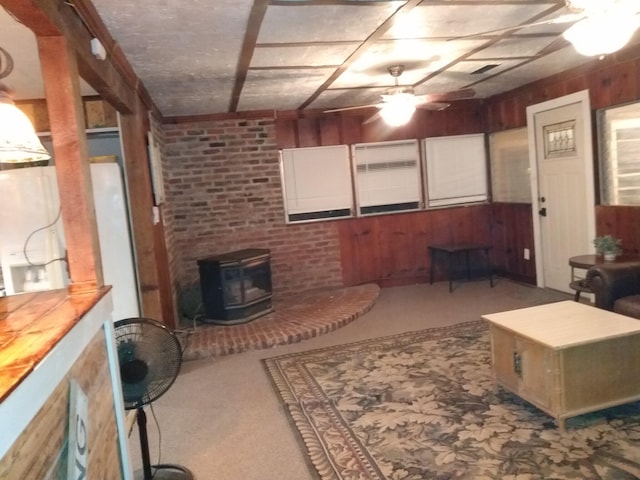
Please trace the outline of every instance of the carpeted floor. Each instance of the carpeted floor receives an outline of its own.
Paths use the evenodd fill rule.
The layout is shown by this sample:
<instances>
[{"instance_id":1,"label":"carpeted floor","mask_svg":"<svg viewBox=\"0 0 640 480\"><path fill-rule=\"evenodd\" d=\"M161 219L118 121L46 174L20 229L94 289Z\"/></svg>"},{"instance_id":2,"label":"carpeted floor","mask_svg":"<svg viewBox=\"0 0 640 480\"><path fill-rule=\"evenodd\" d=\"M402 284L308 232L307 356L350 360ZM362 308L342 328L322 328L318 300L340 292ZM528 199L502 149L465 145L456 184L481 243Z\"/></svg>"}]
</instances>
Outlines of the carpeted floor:
<instances>
[{"instance_id":1,"label":"carpeted floor","mask_svg":"<svg viewBox=\"0 0 640 480\"><path fill-rule=\"evenodd\" d=\"M425 330L269 358L264 363L314 468L320 480L404 480L443 479L451 480L560 479L620 480L640 477L640 402L568 419L568 432L561 433L552 418L494 384L490 366L490 345L487 325L482 320L448 327Z\"/></svg>"},{"instance_id":2,"label":"carpeted floor","mask_svg":"<svg viewBox=\"0 0 640 480\"><path fill-rule=\"evenodd\" d=\"M152 405L161 433L161 443L152 413L148 408L151 459L153 463L178 463L190 468L198 480L304 480L313 478L304 452L260 360L278 355L305 351L385 336L479 320L481 315L555 301L571 299L571 295L536 288L497 278L496 286L490 289L487 281L463 283L449 294L447 281L431 285L421 284L382 289L372 309L342 328L299 343L220 357L185 362L178 378L172 387ZM139 470L141 461L136 428L131 436L131 456L135 470Z\"/></svg>"}]
</instances>

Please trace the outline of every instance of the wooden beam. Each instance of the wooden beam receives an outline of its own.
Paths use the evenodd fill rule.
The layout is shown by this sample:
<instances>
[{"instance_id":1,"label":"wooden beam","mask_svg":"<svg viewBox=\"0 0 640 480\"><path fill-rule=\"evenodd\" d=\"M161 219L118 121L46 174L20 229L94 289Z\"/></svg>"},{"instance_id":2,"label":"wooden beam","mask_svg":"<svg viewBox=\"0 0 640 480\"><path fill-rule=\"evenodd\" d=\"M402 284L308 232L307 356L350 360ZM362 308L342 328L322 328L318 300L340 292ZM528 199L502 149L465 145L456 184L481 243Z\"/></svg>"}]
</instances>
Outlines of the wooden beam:
<instances>
[{"instance_id":1,"label":"wooden beam","mask_svg":"<svg viewBox=\"0 0 640 480\"><path fill-rule=\"evenodd\" d=\"M93 36L88 30L80 17L67 2L56 2L49 0L0 0L0 4L19 21L32 30L37 37L58 36L64 36L77 54L77 73L99 93L102 98L108 101L121 113L131 112L136 101L136 89L137 79L128 81L114 65L110 59L100 61L92 55L90 43ZM134 85L129 84L133 81Z\"/></svg>"},{"instance_id":2,"label":"wooden beam","mask_svg":"<svg viewBox=\"0 0 640 480\"><path fill-rule=\"evenodd\" d=\"M63 36L36 36L44 80L55 158L60 201L67 248L68 266L71 279L70 291L74 293L82 291L96 290L104 285L89 162L83 110L77 66L76 55Z\"/></svg>"},{"instance_id":3,"label":"wooden beam","mask_svg":"<svg viewBox=\"0 0 640 480\"><path fill-rule=\"evenodd\" d=\"M254 0L246 30L241 51L236 68L235 81L231 97L229 108L229 112L235 112L238 106L241 93L245 83L251 59L255 49L260 28L262 24L269 2L268 0Z\"/></svg>"},{"instance_id":4,"label":"wooden beam","mask_svg":"<svg viewBox=\"0 0 640 480\"><path fill-rule=\"evenodd\" d=\"M111 35L92 2L89 0L74 0L73 5L88 29L94 37L99 39L107 51L108 58L114 66L122 75L132 90L134 90L145 106L148 110L152 110L159 115L157 108L153 102L149 93L146 88L137 75L125 55L120 46Z\"/></svg>"},{"instance_id":5,"label":"wooden beam","mask_svg":"<svg viewBox=\"0 0 640 480\"><path fill-rule=\"evenodd\" d=\"M149 130L147 112L141 108L133 114L122 115L120 119L121 127L121 136L129 198L132 233L135 247L140 295L141 312L143 316L152 318L170 324L173 319L167 319L163 317L158 268L156 261L154 224L152 218L153 200L146 142L146 132Z\"/></svg>"},{"instance_id":6,"label":"wooden beam","mask_svg":"<svg viewBox=\"0 0 640 480\"><path fill-rule=\"evenodd\" d=\"M298 107L298 110L302 110L309 106L315 100L332 84L357 60L365 54L365 53L374 43L379 41L390 28L404 16L408 14L413 9L422 3L422 0L409 0L401 6L386 20L345 60L341 66L337 68L309 98Z\"/></svg>"}]
</instances>

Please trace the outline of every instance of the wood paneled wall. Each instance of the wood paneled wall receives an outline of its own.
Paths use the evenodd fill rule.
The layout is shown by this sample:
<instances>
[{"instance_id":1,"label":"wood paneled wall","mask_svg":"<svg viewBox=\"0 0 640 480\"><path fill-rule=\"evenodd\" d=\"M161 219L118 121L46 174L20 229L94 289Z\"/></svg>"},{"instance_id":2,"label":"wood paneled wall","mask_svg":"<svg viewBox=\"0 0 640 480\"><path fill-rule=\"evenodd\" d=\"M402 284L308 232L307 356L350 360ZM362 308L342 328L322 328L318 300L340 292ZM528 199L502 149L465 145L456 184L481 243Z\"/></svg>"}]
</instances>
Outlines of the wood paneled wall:
<instances>
[{"instance_id":1,"label":"wood paneled wall","mask_svg":"<svg viewBox=\"0 0 640 480\"><path fill-rule=\"evenodd\" d=\"M376 282L383 286L390 286L418 282L425 282L429 280L430 263L427 246L431 244L463 243L472 242L491 244L490 223L490 205L477 205L473 206L374 216L337 222L339 235L344 283L348 286L369 282ZM442 264L435 265L434 281L444 280L446 275Z\"/></svg>"},{"instance_id":2,"label":"wood paneled wall","mask_svg":"<svg viewBox=\"0 0 640 480\"><path fill-rule=\"evenodd\" d=\"M597 206L595 211L596 213L596 230L598 235L610 234L622 240L622 246L625 253L640 254L640 207L632 206Z\"/></svg>"},{"instance_id":3,"label":"wood paneled wall","mask_svg":"<svg viewBox=\"0 0 640 480\"><path fill-rule=\"evenodd\" d=\"M591 106L593 110L634 101L640 99L640 44L605 57L601 60L597 59L584 65L493 97L486 101L486 117L487 133L526 126L526 107L535 104L587 89L589 90Z\"/></svg>"},{"instance_id":4,"label":"wood paneled wall","mask_svg":"<svg viewBox=\"0 0 640 480\"><path fill-rule=\"evenodd\" d=\"M533 238L533 228L532 209L530 204L504 203L492 203L491 208L491 242L493 246L493 262L496 273L519 281L536 284L535 253ZM526 261L524 254L524 248L529 249L530 258Z\"/></svg>"},{"instance_id":5,"label":"wood paneled wall","mask_svg":"<svg viewBox=\"0 0 640 480\"><path fill-rule=\"evenodd\" d=\"M460 242L491 243L494 247L492 257L498 273L535 284L531 211L530 205L502 204L496 206L480 205L384 215L337 221L344 286L354 285L373 281L385 286L428 281L430 265L427 248L429 244ZM457 102L448 109L438 112L418 110L410 124L403 128L389 129L380 120L362 126L363 121L376 112L369 110L357 116L353 113L324 115L307 113L302 118L293 113L279 115L276 121L278 148L291 148L432 137L485 132L483 104L480 100ZM434 280L443 280L446 275L441 265L435 265ZM531 249L531 260L527 262L521 259L524 246Z\"/></svg>"},{"instance_id":6,"label":"wood paneled wall","mask_svg":"<svg viewBox=\"0 0 640 480\"><path fill-rule=\"evenodd\" d=\"M485 132L483 102L478 100L457 101L444 111L417 110L409 124L398 128L387 127L380 119L365 125L361 124L375 113L377 109L368 109L358 113L350 111L327 114L320 112L279 112L276 121L276 132L278 148L295 148L397 140L477 133Z\"/></svg>"},{"instance_id":7,"label":"wood paneled wall","mask_svg":"<svg viewBox=\"0 0 640 480\"><path fill-rule=\"evenodd\" d=\"M640 45L635 45L599 60L595 60L587 64L491 98L486 101L486 119L487 133L526 126L526 106L586 89L589 93L592 111L603 108L640 100ZM616 207L595 205L597 235L611 234L622 239L624 250L631 253L640 252L640 207ZM598 149L597 128L594 115L593 121L594 145L594 170L598 179ZM510 243L511 248L516 248L516 243ZM533 244L533 232L529 243ZM600 189L596 182L596 192Z\"/></svg>"}]
</instances>

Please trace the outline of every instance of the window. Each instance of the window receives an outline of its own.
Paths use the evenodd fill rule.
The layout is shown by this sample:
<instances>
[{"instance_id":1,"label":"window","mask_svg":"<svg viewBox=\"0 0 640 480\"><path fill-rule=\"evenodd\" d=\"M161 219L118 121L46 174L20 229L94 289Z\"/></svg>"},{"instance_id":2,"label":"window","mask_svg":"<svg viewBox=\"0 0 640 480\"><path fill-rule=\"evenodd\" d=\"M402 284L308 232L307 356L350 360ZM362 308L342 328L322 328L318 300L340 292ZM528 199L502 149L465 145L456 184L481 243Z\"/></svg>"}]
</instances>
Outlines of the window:
<instances>
[{"instance_id":1,"label":"window","mask_svg":"<svg viewBox=\"0 0 640 480\"><path fill-rule=\"evenodd\" d=\"M347 145L336 146L286 149L281 151L281 170L287 222L296 222L345 217L352 216L353 197L349 164L349 154Z\"/></svg>"},{"instance_id":2,"label":"window","mask_svg":"<svg viewBox=\"0 0 640 480\"><path fill-rule=\"evenodd\" d=\"M492 194L492 199L496 202L531 203L531 190L529 170L529 156L527 127L490 134L489 138Z\"/></svg>"},{"instance_id":3,"label":"window","mask_svg":"<svg viewBox=\"0 0 640 480\"><path fill-rule=\"evenodd\" d=\"M484 134L465 135L430 138L424 139L424 147L427 175L427 198L429 207L435 207L478 202L487 200L487 183L486 160Z\"/></svg>"},{"instance_id":4,"label":"window","mask_svg":"<svg viewBox=\"0 0 640 480\"><path fill-rule=\"evenodd\" d=\"M317 147L281 149L281 170L286 219L287 223L291 223L419 210L425 208L425 197L429 207L438 207L485 201L488 197L486 157L484 134L476 134L424 139L425 163L421 162L419 140L404 140ZM423 182L422 169L425 164L429 181ZM428 183L428 195L423 193Z\"/></svg>"},{"instance_id":5,"label":"window","mask_svg":"<svg viewBox=\"0 0 640 480\"><path fill-rule=\"evenodd\" d=\"M608 109L599 112L598 119L600 150L601 203L607 205L640 205L640 104L637 103Z\"/></svg>"},{"instance_id":6,"label":"window","mask_svg":"<svg viewBox=\"0 0 640 480\"><path fill-rule=\"evenodd\" d=\"M357 206L359 215L366 215L401 211L416 210L421 207L420 173L418 144L416 140L358 144L353 146L354 181L355 185Z\"/></svg>"}]
</instances>

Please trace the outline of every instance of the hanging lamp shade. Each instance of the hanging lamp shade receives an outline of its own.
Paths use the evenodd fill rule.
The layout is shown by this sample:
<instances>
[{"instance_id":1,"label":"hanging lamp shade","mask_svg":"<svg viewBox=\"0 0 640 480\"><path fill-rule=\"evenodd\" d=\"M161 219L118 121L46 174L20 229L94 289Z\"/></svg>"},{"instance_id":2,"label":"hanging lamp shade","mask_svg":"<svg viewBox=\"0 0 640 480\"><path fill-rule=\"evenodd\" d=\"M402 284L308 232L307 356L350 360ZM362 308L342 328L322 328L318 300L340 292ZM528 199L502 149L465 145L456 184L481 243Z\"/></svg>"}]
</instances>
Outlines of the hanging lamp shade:
<instances>
[{"instance_id":1,"label":"hanging lamp shade","mask_svg":"<svg viewBox=\"0 0 640 480\"><path fill-rule=\"evenodd\" d=\"M50 159L51 157L36 134L32 125L28 118L21 110L17 108L6 89L1 83L0 86L0 163L16 163L41 161Z\"/></svg>"},{"instance_id":2,"label":"hanging lamp shade","mask_svg":"<svg viewBox=\"0 0 640 480\"><path fill-rule=\"evenodd\" d=\"M27 116L15 105L9 88L0 82L0 163L14 163L35 162L52 158L36 134L33 126ZM9 75L13 69L13 61L8 52L0 47L0 79Z\"/></svg>"}]
</instances>

